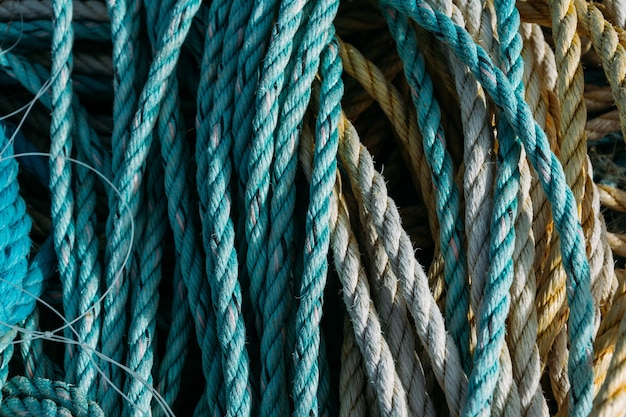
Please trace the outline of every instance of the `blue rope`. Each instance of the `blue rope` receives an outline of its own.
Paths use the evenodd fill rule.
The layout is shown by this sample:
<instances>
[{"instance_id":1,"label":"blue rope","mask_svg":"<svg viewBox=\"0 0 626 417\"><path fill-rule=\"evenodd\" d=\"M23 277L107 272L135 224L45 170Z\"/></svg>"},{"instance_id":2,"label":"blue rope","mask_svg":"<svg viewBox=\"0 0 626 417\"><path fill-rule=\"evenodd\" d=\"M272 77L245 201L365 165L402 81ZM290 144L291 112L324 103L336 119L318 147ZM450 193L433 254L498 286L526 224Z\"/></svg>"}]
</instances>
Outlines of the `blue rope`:
<instances>
[{"instance_id":1,"label":"blue rope","mask_svg":"<svg viewBox=\"0 0 626 417\"><path fill-rule=\"evenodd\" d=\"M28 235L31 227L31 221L26 212L26 205L24 201L19 195L19 187L17 182L18 162L13 157L13 147L9 143L4 126L0 124L0 149L5 149L0 161L0 215L3 221L0 227L0 292L2 299L0 306L0 334L6 334L11 329L6 326L14 326L26 318L33 310L35 306L35 300L31 294L40 295L43 277L28 273L28 258L31 243ZM23 292L27 290L30 294Z\"/></svg>"},{"instance_id":2,"label":"blue rope","mask_svg":"<svg viewBox=\"0 0 626 417\"><path fill-rule=\"evenodd\" d=\"M75 244L74 197L71 187L72 170L68 159L71 155L72 145L71 133L74 121L72 105L72 87L71 82L73 34L72 25L72 3L66 0L54 0L52 4L55 22L52 35L51 97L50 160L51 217L54 228L54 239L59 265L59 272L63 285L63 305L65 317L71 320L77 316L78 292L76 291L77 271ZM65 369L69 382L76 382L77 353L74 346L68 344L65 357ZM65 337L73 338L72 331L68 328L64 330Z\"/></svg>"},{"instance_id":3,"label":"blue rope","mask_svg":"<svg viewBox=\"0 0 626 417\"><path fill-rule=\"evenodd\" d=\"M498 163L495 185L493 214L491 228L490 257L492 261L489 268L482 303L477 316L477 344L474 353L474 366L469 378L467 398L463 415L470 416L478 416L490 409L500 372L499 357L504 343L506 319L510 308L510 288L513 281L513 254L515 242L515 220L517 216L518 206L517 196L519 188L519 164L521 153L521 143L513 131L509 122L501 117L498 121ZM506 0L497 0L494 5L497 12L497 28L499 40L501 66L518 96L524 96L522 80L523 64L521 57L522 42L519 33L519 16L514 2Z\"/></svg>"},{"instance_id":4,"label":"blue rope","mask_svg":"<svg viewBox=\"0 0 626 417\"><path fill-rule=\"evenodd\" d=\"M465 250L462 238L463 232L463 218L460 205L461 194L454 180L454 167L449 153L446 148L445 136L441 122L441 114L439 105L433 94L432 80L426 71L423 56L419 52L416 35L409 27L408 19L404 15L394 14L389 10L383 10L404 65L406 78L411 88L411 97L417 110L418 124L423 137L424 151L429 164L437 201L437 215L440 225L440 242L444 260L444 275L447 286L446 300L445 304L447 325L459 349L465 370L470 369L469 330L468 312L469 308L469 291L466 272L467 268Z\"/></svg>"},{"instance_id":5,"label":"blue rope","mask_svg":"<svg viewBox=\"0 0 626 417\"><path fill-rule=\"evenodd\" d=\"M474 367L469 378L468 390L463 415L470 416L478 416L490 409L500 371L500 354L504 341L506 320L511 303L509 293L513 279L513 252L515 244L515 221L518 209L517 195L519 188L519 164L522 146L507 120L500 118L498 122L498 164L496 175L489 255L492 260L489 268L477 321L477 341L474 353ZM506 74L517 95L523 97L524 93L522 78L524 69L521 57L522 41L519 32L519 15L514 2L506 0L496 0L495 7L498 15L497 26L498 36L500 40L500 56L502 71Z\"/></svg>"},{"instance_id":6,"label":"blue rope","mask_svg":"<svg viewBox=\"0 0 626 417\"><path fill-rule=\"evenodd\" d=\"M230 415L249 415L251 406L251 400L249 382L249 362L245 344L245 325L243 320L241 287L237 279L238 263L234 239L234 228L231 217L231 201L229 188L232 166L228 155L231 149L231 136L225 133L230 125L221 102L216 100L218 95L227 102L229 77L225 75L222 79L217 81L212 101L210 89L199 88L197 124L196 157L198 163L197 182L203 226L204 246L206 253L206 268L211 286L213 303L216 310L218 337L222 353L222 366L224 374L226 397L226 412ZM204 80L211 81L211 74L217 71L214 55L219 53L216 46L221 40L218 34L225 31L225 19L229 11L230 4L220 3L226 7L215 10L215 17L210 21L207 34L205 54L203 61L201 87ZM203 105L203 101L214 103L214 107L209 109ZM236 48L231 45L225 54L233 54ZM233 60L223 60L222 65L229 64L234 65ZM210 38L214 32L217 39Z\"/></svg>"},{"instance_id":7,"label":"blue rope","mask_svg":"<svg viewBox=\"0 0 626 417\"><path fill-rule=\"evenodd\" d=\"M28 255L30 251L30 240L28 236L32 223L26 213L26 206L24 200L20 197L17 180L18 166L17 162L12 157L12 145L8 143L8 138L5 134L4 126L0 124L0 147L5 150L0 161L0 216L3 220L0 226L0 291L3 300L0 304L0 387L4 386L8 376L9 368L9 362L13 354L14 348L12 342L17 334L17 329L6 327L16 325L26 318L35 307L35 300L30 294L40 294L42 282L36 275L27 275L28 263Z\"/></svg>"},{"instance_id":8,"label":"blue rope","mask_svg":"<svg viewBox=\"0 0 626 417\"><path fill-rule=\"evenodd\" d=\"M3 393L8 398L0 404L0 416L11 417L17 415L27 415L52 417L59 416L103 417L105 416L102 410L95 402L88 400L80 389L60 381L52 381L41 378L28 379L20 376L11 379L2 389Z\"/></svg>"},{"instance_id":9,"label":"blue rope","mask_svg":"<svg viewBox=\"0 0 626 417\"><path fill-rule=\"evenodd\" d=\"M77 317L84 317L75 326L76 330L80 336L80 342L87 345L89 349L79 349L76 367L76 382L78 387L90 397L95 397L97 385L97 370L95 366L97 359L93 352L98 345L102 319L99 301L101 296L100 281L102 276L99 258L99 244L97 236L97 223L96 208L97 204L96 185L96 175L90 170L84 167L77 167L75 184L76 204L81 209L76 212L76 259L80 260L76 285L77 297ZM79 124L77 128L77 135L88 135L86 125ZM85 154L80 147L77 152L77 160L88 160Z\"/></svg>"},{"instance_id":10,"label":"blue rope","mask_svg":"<svg viewBox=\"0 0 626 417\"><path fill-rule=\"evenodd\" d=\"M310 202L307 212L304 260L304 268L300 286L300 304L296 320L297 336L295 356L296 362L296 374L294 382L293 393L296 416L318 415L317 393L320 374L319 366L320 324L322 313L322 301L327 271L327 255L330 242L330 199L335 182L337 161L336 157L339 138L338 129L341 112L340 102L343 94L343 84L341 80L342 68L341 61L338 55L339 47L335 38L322 51L320 70L322 81L320 93L320 107L316 124L316 143L310 189ZM329 41L334 32L331 26L325 35Z\"/></svg>"},{"instance_id":11,"label":"blue rope","mask_svg":"<svg viewBox=\"0 0 626 417\"><path fill-rule=\"evenodd\" d=\"M147 166L146 185L146 198L142 211L145 216L145 225L143 233L143 237L139 243L138 275L131 285L131 307L130 311L131 321L127 337L129 346L127 363L129 368L140 377L126 380L125 392L129 404L124 411L126 415L135 415L148 412L151 408L152 393L148 390L148 386L152 386L152 370L155 359L156 343L156 316L159 299L158 287L161 280L161 268L166 228L167 202L163 193L163 167L159 164ZM156 160L159 154L159 148L153 147L150 152L151 160Z\"/></svg>"},{"instance_id":12,"label":"blue rope","mask_svg":"<svg viewBox=\"0 0 626 417\"><path fill-rule=\"evenodd\" d=\"M568 333L570 341L570 355L568 361L568 373L572 385L570 411L575 414L587 415L593 399L593 371L592 364L595 315L591 290L589 265L586 256L583 230L577 216L576 204L571 190L566 184L562 167L551 150L545 134L534 120L528 106L503 73L494 66L488 55L482 48L475 44L465 30L453 24L450 19L422 2L404 1L400 2L384 1L383 4L409 16L425 29L431 31L440 40L451 47L457 56L467 64L470 70L491 97L522 142L532 165L551 204L554 223L561 237L561 250L564 268L567 274L569 314Z\"/></svg>"},{"instance_id":13,"label":"blue rope","mask_svg":"<svg viewBox=\"0 0 626 417\"><path fill-rule=\"evenodd\" d=\"M107 286L115 285L115 291L110 292L104 301L105 318L102 331L102 354L117 362L122 361L123 351L122 338L126 324L125 306L128 294L128 282L124 275L124 259L132 243L130 233L130 222L137 217L139 206L139 199L136 191L140 185L145 162L151 145L151 133L160 110L161 102L167 89L167 82L175 68L180 49L189 29L193 17L201 2L196 0L188 2L178 1L172 10L167 30L161 34L155 58L150 67L148 79L139 99L138 109L132 120L130 136L127 143L115 143L118 155L123 154L124 158L120 167L116 172L115 184L120 193L119 199L111 202L109 221L109 237L106 250L107 268L105 277ZM101 393L101 404L106 413L114 413L116 406L115 391L105 385ZM119 386L123 380L120 370L108 364L102 364L114 385ZM113 167L118 162L114 154ZM126 31L129 27L122 25L122 31ZM127 206L130 210L130 215L124 211ZM126 88L133 89L132 81Z\"/></svg>"}]
</instances>

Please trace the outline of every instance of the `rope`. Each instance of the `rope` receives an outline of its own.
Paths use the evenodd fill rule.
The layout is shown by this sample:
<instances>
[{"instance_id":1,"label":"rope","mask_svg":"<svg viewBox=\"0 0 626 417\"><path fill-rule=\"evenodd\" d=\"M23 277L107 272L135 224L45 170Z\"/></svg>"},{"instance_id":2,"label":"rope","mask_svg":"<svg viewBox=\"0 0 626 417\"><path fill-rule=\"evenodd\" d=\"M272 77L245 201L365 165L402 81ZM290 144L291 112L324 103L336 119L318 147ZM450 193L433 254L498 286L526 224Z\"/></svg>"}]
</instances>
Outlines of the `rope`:
<instances>
[{"instance_id":1,"label":"rope","mask_svg":"<svg viewBox=\"0 0 626 417\"><path fill-rule=\"evenodd\" d=\"M81 390L68 384L56 381L52 381L41 378L31 380L24 377L13 377L3 388L3 394L9 397L0 407L0 416L25 415L65 416L70 415L96 417L104 416L103 412L97 404L86 399Z\"/></svg>"},{"instance_id":2,"label":"rope","mask_svg":"<svg viewBox=\"0 0 626 417\"><path fill-rule=\"evenodd\" d=\"M465 364L469 363L469 327L467 321L469 302L468 286L465 275L466 261L460 237L461 227L459 200L459 191L454 181L453 167L449 154L444 150L445 142L444 135L440 122L440 108L432 96L432 81L424 72L424 60L417 52L417 41L408 27L408 19L386 13L391 32L397 42L399 54L405 61L405 73L410 86L413 90L412 97L414 104L418 109L418 124L422 130L424 151L430 166L433 187L440 192L435 194L437 202L437 210L440 226L440 239L444 264L444 274L447 286L446 303L446 315L450 321L451 333L460 351ZM441 159L437 158L441 153L445 154Z\"/></svg>"},{"instance_id":3,"label":"rope","mask_svg":"<svg viewBox=\"0 0 626 417\"><path fill-rule=\"evenodd\" d=\"M626 35L622 0L595 3L584 0L415 0L353 1L139 0L25 0L0 3L0 195L6 198L0 222L4 244L0 261L0 415L179 416L191 415L296 416L621 416L624 400L626 209L624 58Z\"/></svg>"}]
</instances>

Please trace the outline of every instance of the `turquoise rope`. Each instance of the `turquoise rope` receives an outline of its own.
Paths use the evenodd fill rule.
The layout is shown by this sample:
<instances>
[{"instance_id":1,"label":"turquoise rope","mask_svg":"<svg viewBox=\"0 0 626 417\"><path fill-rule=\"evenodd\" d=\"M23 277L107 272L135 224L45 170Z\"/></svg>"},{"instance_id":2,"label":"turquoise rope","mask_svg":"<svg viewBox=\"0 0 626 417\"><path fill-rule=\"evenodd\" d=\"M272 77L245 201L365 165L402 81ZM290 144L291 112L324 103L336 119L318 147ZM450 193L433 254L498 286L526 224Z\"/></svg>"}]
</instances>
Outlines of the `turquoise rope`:
<instances>
[{"instance_id":1,"label":"turquoise rope","mask_svg":"<svg viewBox=\"0 0 626 417\"><path fill-rule=\"evenodd\" d=\"M180 391L183 369L188 356L188 345L190 341L193 324L187 300L189 296L181 274L179 262L178 260L173 273L172 293L173 297L172 308L172 317L166 341L166 350L159 365L155 388L171 408ZM164 415L161 406L155 403L152 409L152 416L157 417Z\"/></svg>"},{"instance_id":2,"label":"turquoise rope","mask_svg":"<svg viewBox=\"0 0 626 417\"><path fill-rule=\"evenodd\" d=\"M153 164L146 168L146 201L144 201L142 211L145 217L145 224L143 232L143 238L138 243L138 267L137 276L131 284L131 305L130 314L131 320L127 337L129 347L127 363L128 367L151 386L153 385L152 370L155 360L156 316L159 299L158 287L162 276L161 266L166 228L167 203L164 195L163 178L163 167L159 164ZM124 410L124 415L144 415L151 407L152 394L144 383L137 378L126 379L125 393L128 398L128 402ZM151 160L157 160L160 151L155 145L150 152Z\"/></svg>"},{"instance_id":3,"label":"turquoise rope","mask_svg":"<svg viewBox=\"0 0 626 417\"><path fill-rule=\"evenodd\" d=\"M14 326L26 318L35 307L35 301L32 296L22 292L25 290L33 294L40 294L43 278L28 274L28 258L31 243L28 235L31 227L31 221L26 212L26 204L19 194L19 187L17 182L18 162L13 157L13 146L9 144L4 125L0 123L0 149L4 149L0 161L0 217L3 221L0 227L0 292L2 299L0 306L0 334L8 333L10 328L6 326Z\"/></svg>"},{"instance_id":4,"label":"turquoise rope","mask_svg":"<svg viewBox=\"0 0 626 417\"><path fill-rule=\"evenodd\" d=\"M521 143L513 131L509 122L501 117L498 121L498 162L495 185L493 214L491 226L490 256L492 260L485 285L483 299L477 315L477 343L474 355L474 367L469 377L467 398L463 412L463 416L478 416L490 409L500 372L500 353L504 344L506 320L510 307L510 298L509 294L514 272L513 257L516 235L514 226L518 210L517 194L519 190ZM523 69L523 61L521 57L522 42L519 33L520 20L514 1L504 0L496 0L495 4L500 53L501 66L517 95L523 97L525 92L522 83Z\"/></svg>"},{"instance_id":5,"label":"turquoise rope","mask_svg":"<svg viewBox=\"0 0 626 417\"><path fill-rule=\"evenodd\" d=\"M296 362L296 374L293 387L295 416L303 416L318 415L317 391L319 386L320 371L319 366L320 323L322 314L322 301L327 272L327 257L330 241L330 200L336 177L337 151L339 138L338 127L341 114L340 100L343 94L343 84L341 80L342 66L338 53L339 47L335 38L322 51L320 70L322 81L320 92L320 107L316 124L316 140L310 189L310 203L307 211L304 259L304 268L300 286L300 304L296 319L297 336L295 356ZM334 31L331 26L324 36L330 40Z\"/></svg>"},{"instance_id":6,"label":"turquoise rope","mask_svg":"<svg viewBox=\"0 0 626 417\"><path fill-rule=\"evenodd\" d=\"M105 415L100 407L94 402L87 399L81 390L67 383L39 378L30 379L20 376L12 378L3 388L2 393L8 397L0 404L0 416L12 417L18 415L27 415L52 417L59 416L104 417Z\"/></svg>"},{"instance_id":7,"label":"turquoise rope","mask_svg":"<svg viewBox=\"0 0 626 417\"><path fill-rule=\"evenodd\" d=\"M218 337L222 353L222 366L224 375L226 396L226 412L230 415L250 415L251 399L249 383L249 362L245 343L246 333L243 319L241 287L237 279L238 263L234 240L234 228L231 217L231 201L229 187L232 166L228 155L232 145L230 136L221 133L227 131L228 123L223 109L218 107L223 103L209 100L216 105L207 112L201 112L203 100L211 99L210 90L199 88L199 99L197 121L196 158L198 163L197 182L203 226L204 246L206 253L206 268L211 286L213 303L216 310ZM202 71L202 81L211 80L212 69L204 65L210 63L216 65L213 56L220 52L213 49L220 40L217 35L225 30L225 19L228 14L230 5L222 2L225 7L215 11L215 18L210 20ZM228 95L223 86L228 83L228 78L224 78L222 83L218 79L214 94ZM217 39L212 39L210 34L216 34Z\"/></svg>"},{"instance_id":8,"label":"turquoise rope","mask_svg":"<svg viewBox=\"0 0 626 417\"><path fill-rule=\"evenodd\" d=\"M268 262L268 251L267 244L270 227L268 194L271 180L271 167L274 150L274 138L279 112L279 97L284 87L286 70L294 46L292 41L302 21L302 12L306 2L288 0L281 3L277 20L273 28L270 42L267 53L261 65L261 77L257 88L254 117L252 123L253 134L247 158L248 165L247 170L248 179L245 190L245 208L246 218L245 225L246 239L248 244L246 260L250 284L250 294L253 308L259 318L263 317L265 298L265 284ZM258 320L260 329L264 328L262 320Z\"/></svg>"},{"instance_id":9,"label":"turquoise rope","mask_svg":"<svg viewBox=\"0 0 626 417\"><path fill-rule=\"evenodd\" d=\"M589 266L586 256L583 230L577 216L576 203L570 188L566 184L562 167L551 150L545 134L534 120L529 108L502 72L494 66L487 53L473 42L465 30L453 24L450 19L421 2L404 1L400 2L384 1L383 6L392 8L409 16L425 29L434 33L437 38L450 46L457 56L467 64L470 70L491 97L522 141L530 161L552 206L552 213L556 228L561 237L561 250L564 269L567 274L569 315L568 322L568 334L570 342L570 355L568 361L568 373L572 386L570 394L570 412L575 415L587 415L592 404L593 394L593 372L592 363L595 314L591 292Z\"/></svg>"},{"instance_id":10,"label":"turquoise rope","mask_svg":"<svg viewBox=\"0 0 626 417\"><path fill-rule=\"evenodd\" d=\"M220 382L222 378L221 363L217 342L215 314L210 306L211 295L209 285L204 272L203 261L204 255L197 240L199 233L196 226L196 203L192 197L191 192L196 186L190 164L191 152L187 143L183 139L181 117L170 109L177 104L171 102L172 95L167 95L170 99L163 102L162 111L172 117L168 121L159 121L159 132L161 147L161 159L164 165L166 194L168 202L168 213L169 223L173 231L176 256L180 273L187 295L187 305L194 322L196 338L202 352L202 368L206 385L203 396L196 410L196 415L202 415L209 412L219 415L223 414L224 405L223 393L220 398ZM174 324L168 338L174 338ZM179 323L184 317L178 317Z\"/></svg>"},{"instance_id":11,"label":"turquoise rope","mask_svg":"<svg viewBox=\"0 0 626 417\"><path fill-rule=\"evenodd\" d=\"M72 96L72 107L76 121L75 125L87 129L87 134L83 135L75 135L77 148L80 148L88 158L85 162L92 166L108 178L111 176L111 156L105 151L100 139L87 120L87 112L80 103L76 95ZM8 71L31 93L36 95L41 90L45 83L50 77L50 72L41 66L28 63L24 58L7 51L1 51L0 56L0 64L4 70ZM50 92L46 90L39 98L40 102L48 109L52 109L52 102Z\"/></svg>"},{"instance_id":12,"label":"turquoise rope","mask_svg":"<svg viewBox=\"0 0 626 417\"><path fill-rule=\"evenodd\" d=\"M233 145L232 158L236 175L238 216L236 235L238 254L240 258L239 276L244 290L244 311L247 328L252 329L248 333L251 345L258 346L262 333L262 316L259 305L258 294L261 283L251 284L247 257L248 251L248 243L246 233L246 221L248 210L245 195L248 176L249 150L253 135L252 125L254 114L253 108L260 76L259 70L269 43L269 37L278 7L278 0L250 2L243 0L248 4L253 3L243 36L245 40L238 53L235 86L235 96L232 124ZM250 349L251 372L253 388L262 396L260 386L262 361L259 349ZM277 402L277 408L280 409L281 403Z\"/></svg>"},{"instance_id":13,"label":"turquoise rope","mask_svg":"<svg viewBox=\"0 0 626 417\"><path fill-rule=\"evenodd\" d=\"M82 167L77 167L75 185L76 205L81 208L76 212L76 259L80 260L76 285L77 297L77 317L86 316L74 325L80 337L80 342L87 345L90 349L79 349L76 365L76 381L78 388L90 397L95 397L97 385L97 370L94 364L98 362L96 357L93 353L98 345L102 319L99 301L101 296L100 285L102 275L100 261L98 260L99 246L97 235L97 218L95 213L97 204L96 188L96 176L92 171ZM86 126L80 123L76 128L78 136L88 134ZM88 159L80 147L77 152L77 159L83 161Z\"/></svg>"},{"instance_id":14,"label":"turquoise rope","mask_svg":"<svg viewBox=\"0 0 626 417\"><path fill-rule=\"evenodd\" d=\"M32 20L28 21L0 22L0 32L2 35L2 40L0 47L7 48L16 43L19 50L24 51L49 49L52 37L53 30L53 22L50 20ZM100 42L110 38L111 32L111 25L107 22L77 21L73 21L71 25L75 35L76 40L96 42Z\"/></svg>"},{"instance_id":15,"label":"turquoise rope","mask_svg":"<svg viewBox=\"0 0 626 417\"><path fill-rule=\"evenodd\" d=\"M75 247L74 195L71 188L72 169L67 158L71 157L72 145L71 135L74 121L72 105L72 87L71 82L73 35L72 24L72 3L66 0L54 0L52 4L55 22L52 35L51 98L51 115L50 136L51 140L50 153L50 187L52 200L51 205L51 216L53 225L55 249L57 253L60 277L63 283L63 305L65 317L72 321L77 315L77 269ZM68 382L76 383L76 372L78 355L74 346L68 344L65 357L65 368ZM64 332L66 338L73 338L72 331L68 327Z\"/></svg>"},{"instance_id":16,"label":"turquoise rope","mask_svg":"<svg viewBox=\"0 0 626 417\"><path fill-rule=\"evenodd\" d=\"M19 189L17 181L18 165L15 159L11 158L13 151L6 135L4 126L0 124L0 148L4 150L0 164L0 216L3 220L0 229L0 291L3 300L0 304L0 387L4 386L8 376L9 364L14 351L13 339L17 336L17 330L6 326L15 326L26 318L35 307L35 300L25 290L33 294L40 294L42 281L38 276L27 274L28 268L28 258L31 243L28 235L31 227L31 221L26 212L26 205L24 201L19 195Z\"/></svg>"},{"instance_id":17,"label":"turquoise rope","mask_svg":"<svg viewBox=\"0 0 626 417\"><path fill-rule=\"evenodd\" d=\"M338 1L323 1L316 4L306 24L292 62L293 70L281 95L282 106L280 109L279 122L274 145L274 159L271 171L272 193L270 207L270 226L268 245L268 266L264 289L265 301L263 308L263 320L264 328L261 343L261 355L267 358L264 362L265 368L262 375L268 377L268 381L262 381L269 395L262 396L261 408L269 415L285 415L288 409L286 401L287 393L285 381L285 328L290 312L290 291L289 278L293 271L294 245L294 215L296 194L295 183L299 131L312 92L310 87L319 66L321 51L328 41L326 34L331 25L338 8Z\"/></svg>"},{"instance_id":18,"label":"turquoise rope","mask_svg":"<svg viewBox=\"0 0 626 417\"><path fill-rule=\"evenodd\" d=\"M206 254L205 266L211 289L211 295L215 312L216 325L223 377L226 381L226 386L217 385L208 400L208 407L214 407L219 403L211 398L218 395L224 412L249 413L250 399L246 392L249 369L247 353L244 347L245 334L241 310L241 289L236 280L238 266L234 244L234 229L229 218L231 204L228 189L231 167L227 157L230 147L229 138L219 138L210 122L209 117L212 111L214 86L217 82L218 64L228 15L231 4L224 2L214 2L209 6L205 36L204 52L200 69L201 77L198 88L197 101L196 129L197 135L195 152L197 164L196 181L200 202L200 215L202 223L204 249ZM225 328L226 315L231 313L236 316L230 323L231 328ZM229 398L224 394L230 389L236 390L233 398ZM242 405L242 400L249 401ZM200 410L196 409L197 416Z\"/></svg>"},{"instance_id":19,"label":"turquoise rope","mask_svg":"<svg viewBox=\"0 0 626 417\"><path fill-rule=\"evenodd\" d=\"M105 256L107 261L106 286L116 284L115 289L104 300L105 317L102 334L102 354L118 362L122 359L123 351L122 338L126 322L125 307L128 291L128 282L124 275L119 275L123 270L123 262L132 242L129 233L131 219L136 219L139 208L139 199L135 191L141 183L142 173L151 143L151 134L160 110L161 102L166 91L169 78L175 68L182 44L188 32L193 18L201 2L196 0L188 2L178 1L172 10L167 30L162 33L154 60L151 64L148 79L139 99L138 109L133 118L131 134L127 143L114 143L120 154L123 149L124 160L116 174L114 182L120 193L119 199L111 202L109 220L110 230ZM113 413L117 407L114 390L105 386L101 393L101 404L106 414ZM116 385L122 384L122 372L110 365L103 364L106 373L111 375L112 382ZM124 211L127 206L130 210L130 216ZM116 154L112 164L116 166ZM131 82L128 88L134 88Z\"/></svg>"},{"instance_id":20,"label":"turquoise rope","mask_svg":"<svg viewBox=\"0 0 626 417\"><path fill-rule=\"evenodd\" d=\"M454 182L454 169L451 157L446 148L445 134L441 122L441 114L439 105L433 94L432 80L426 71L423 57L419 50L415 33L410 29L408 20L405 16L393 13L389 10L383 11L403 62L408 83L411 88L411 97L417 112L418 125L422 135L425 154L430 167L432 180L436 194L437 215L440 225L439 237L444 261L444 277L447 285L446 290L445 314L447 326L460 351L463 366L466 373L471 367L471 357L469 347L469 291L467 279L467 264L463 239L463 218L460 205L461 195L458 185Z\"/></svg>"}]
</instances>

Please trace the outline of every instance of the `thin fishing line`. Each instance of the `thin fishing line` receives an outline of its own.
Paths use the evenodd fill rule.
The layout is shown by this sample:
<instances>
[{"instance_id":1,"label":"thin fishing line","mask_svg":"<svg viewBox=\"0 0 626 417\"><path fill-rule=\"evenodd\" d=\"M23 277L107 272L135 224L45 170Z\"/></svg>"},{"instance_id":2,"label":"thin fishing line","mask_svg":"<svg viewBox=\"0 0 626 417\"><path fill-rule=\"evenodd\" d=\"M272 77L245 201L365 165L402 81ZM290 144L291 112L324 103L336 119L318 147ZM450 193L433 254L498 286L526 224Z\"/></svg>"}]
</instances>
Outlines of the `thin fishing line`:
<instances>
[{"instance_id":1,"label":"thin fishing line","mask_svg":"<svg viewBox=\"0 0 626 417\"><path fill-rule=\"evenodd\" d=\"M132 376L149 389L168 416L175 416L166 402L160 395L156 389L154 389L150 383L133 370L122 364L113 360L90 346L80 341L81 337L77 330L74 328L74 324L83 319L99 304L101 304L116 283L115 281L86 312L71 321L69 321L51 305L44 300L34 294L7 281L0 277L0 281L4 282L38 301L48 308L64 322L64 325L52 330L42 331L33 331L6 323L0 323L27 335L29 339L41 339L63 343L76 345L106 361L117 366ZM112 188L115 193L120 193L112 182L96 169L81 161L71 158L66 158L71 162L89 170L96 174ZM126 400L133 405L135 403L123 393L121 389L117 388L98 365L96 361L90 360L99 373L105 380L109 384ZM6 160L32 156L42 156L46 157L50 154L39 152L30 152L28 153L15 154L9 157L1 157L0 162ZM55 334L68 329L79 339L76 340ZM122 267L125 268L130 258L132 251L132 243L124 260ZM131 218L130 228L131 242L134 240L134 222ZM11 344L18 344L23 342L21 341L12 341ZM126 212L130 214L130 208L126 205ZM122 276L120 272L118 279ZM146 409L141 411L145 413Z\"/></svg>"},{"instance_id":2,"label":"thin fishing line","mask_svg":"<svg viewBox=\"0 0 626 417\"><path fill-rule=\"evenodd\" d=\"M91 171L100 177L115 193L120 193L114 185L107 177L95 168L84 162L67 156L67 161L76 164ZM132 253L132 242L134 241L135 227L134 222L131 218L129 225L129 232L131 243L122 261L122 265L125 269ZM0 161L4 161L9 159L33 156L44 157L50 157L49 153L39 152L26 152L28 153L15 154L8 157L4 156L0 156ZM90 313L92 309L88 309L84 314L66 322L66 324L53 330L54 333L63 331L67 328L71 327L80 320L84 319L86 315ZM113 286L116 285L122 274L121 270L116 274L116 278L113 282L100 297L95 304L101 304L113 289ZM127 204L123 204L122 207L125 213L130 214L130 208ZM50 304L44 304L53 311L57 311ZM41 303L46 303L42 299ZM63 316L58 317L63 318Z\"/></svg>"}]
</instances>

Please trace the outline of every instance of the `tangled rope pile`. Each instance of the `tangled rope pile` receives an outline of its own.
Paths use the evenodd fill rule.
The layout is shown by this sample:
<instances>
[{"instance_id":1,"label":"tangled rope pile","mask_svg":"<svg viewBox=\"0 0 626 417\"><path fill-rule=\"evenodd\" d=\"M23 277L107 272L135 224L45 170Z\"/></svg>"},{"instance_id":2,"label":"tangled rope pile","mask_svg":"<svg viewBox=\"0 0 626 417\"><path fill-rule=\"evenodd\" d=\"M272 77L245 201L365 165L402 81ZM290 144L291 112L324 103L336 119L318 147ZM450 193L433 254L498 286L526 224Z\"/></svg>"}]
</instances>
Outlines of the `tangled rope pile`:
<instances>
[{"instance_id":1,"label":"tangled rope pile","mask_svg":"<svg viewBox=\"0 0 626 417\"><path fill-rule=\"evenodd\" d=\"M375 2L308 0L6 0L0 6L0 416L249 416L622 416L626 414L626 0L382 0Z\"/></svg>"}]
</instances>

